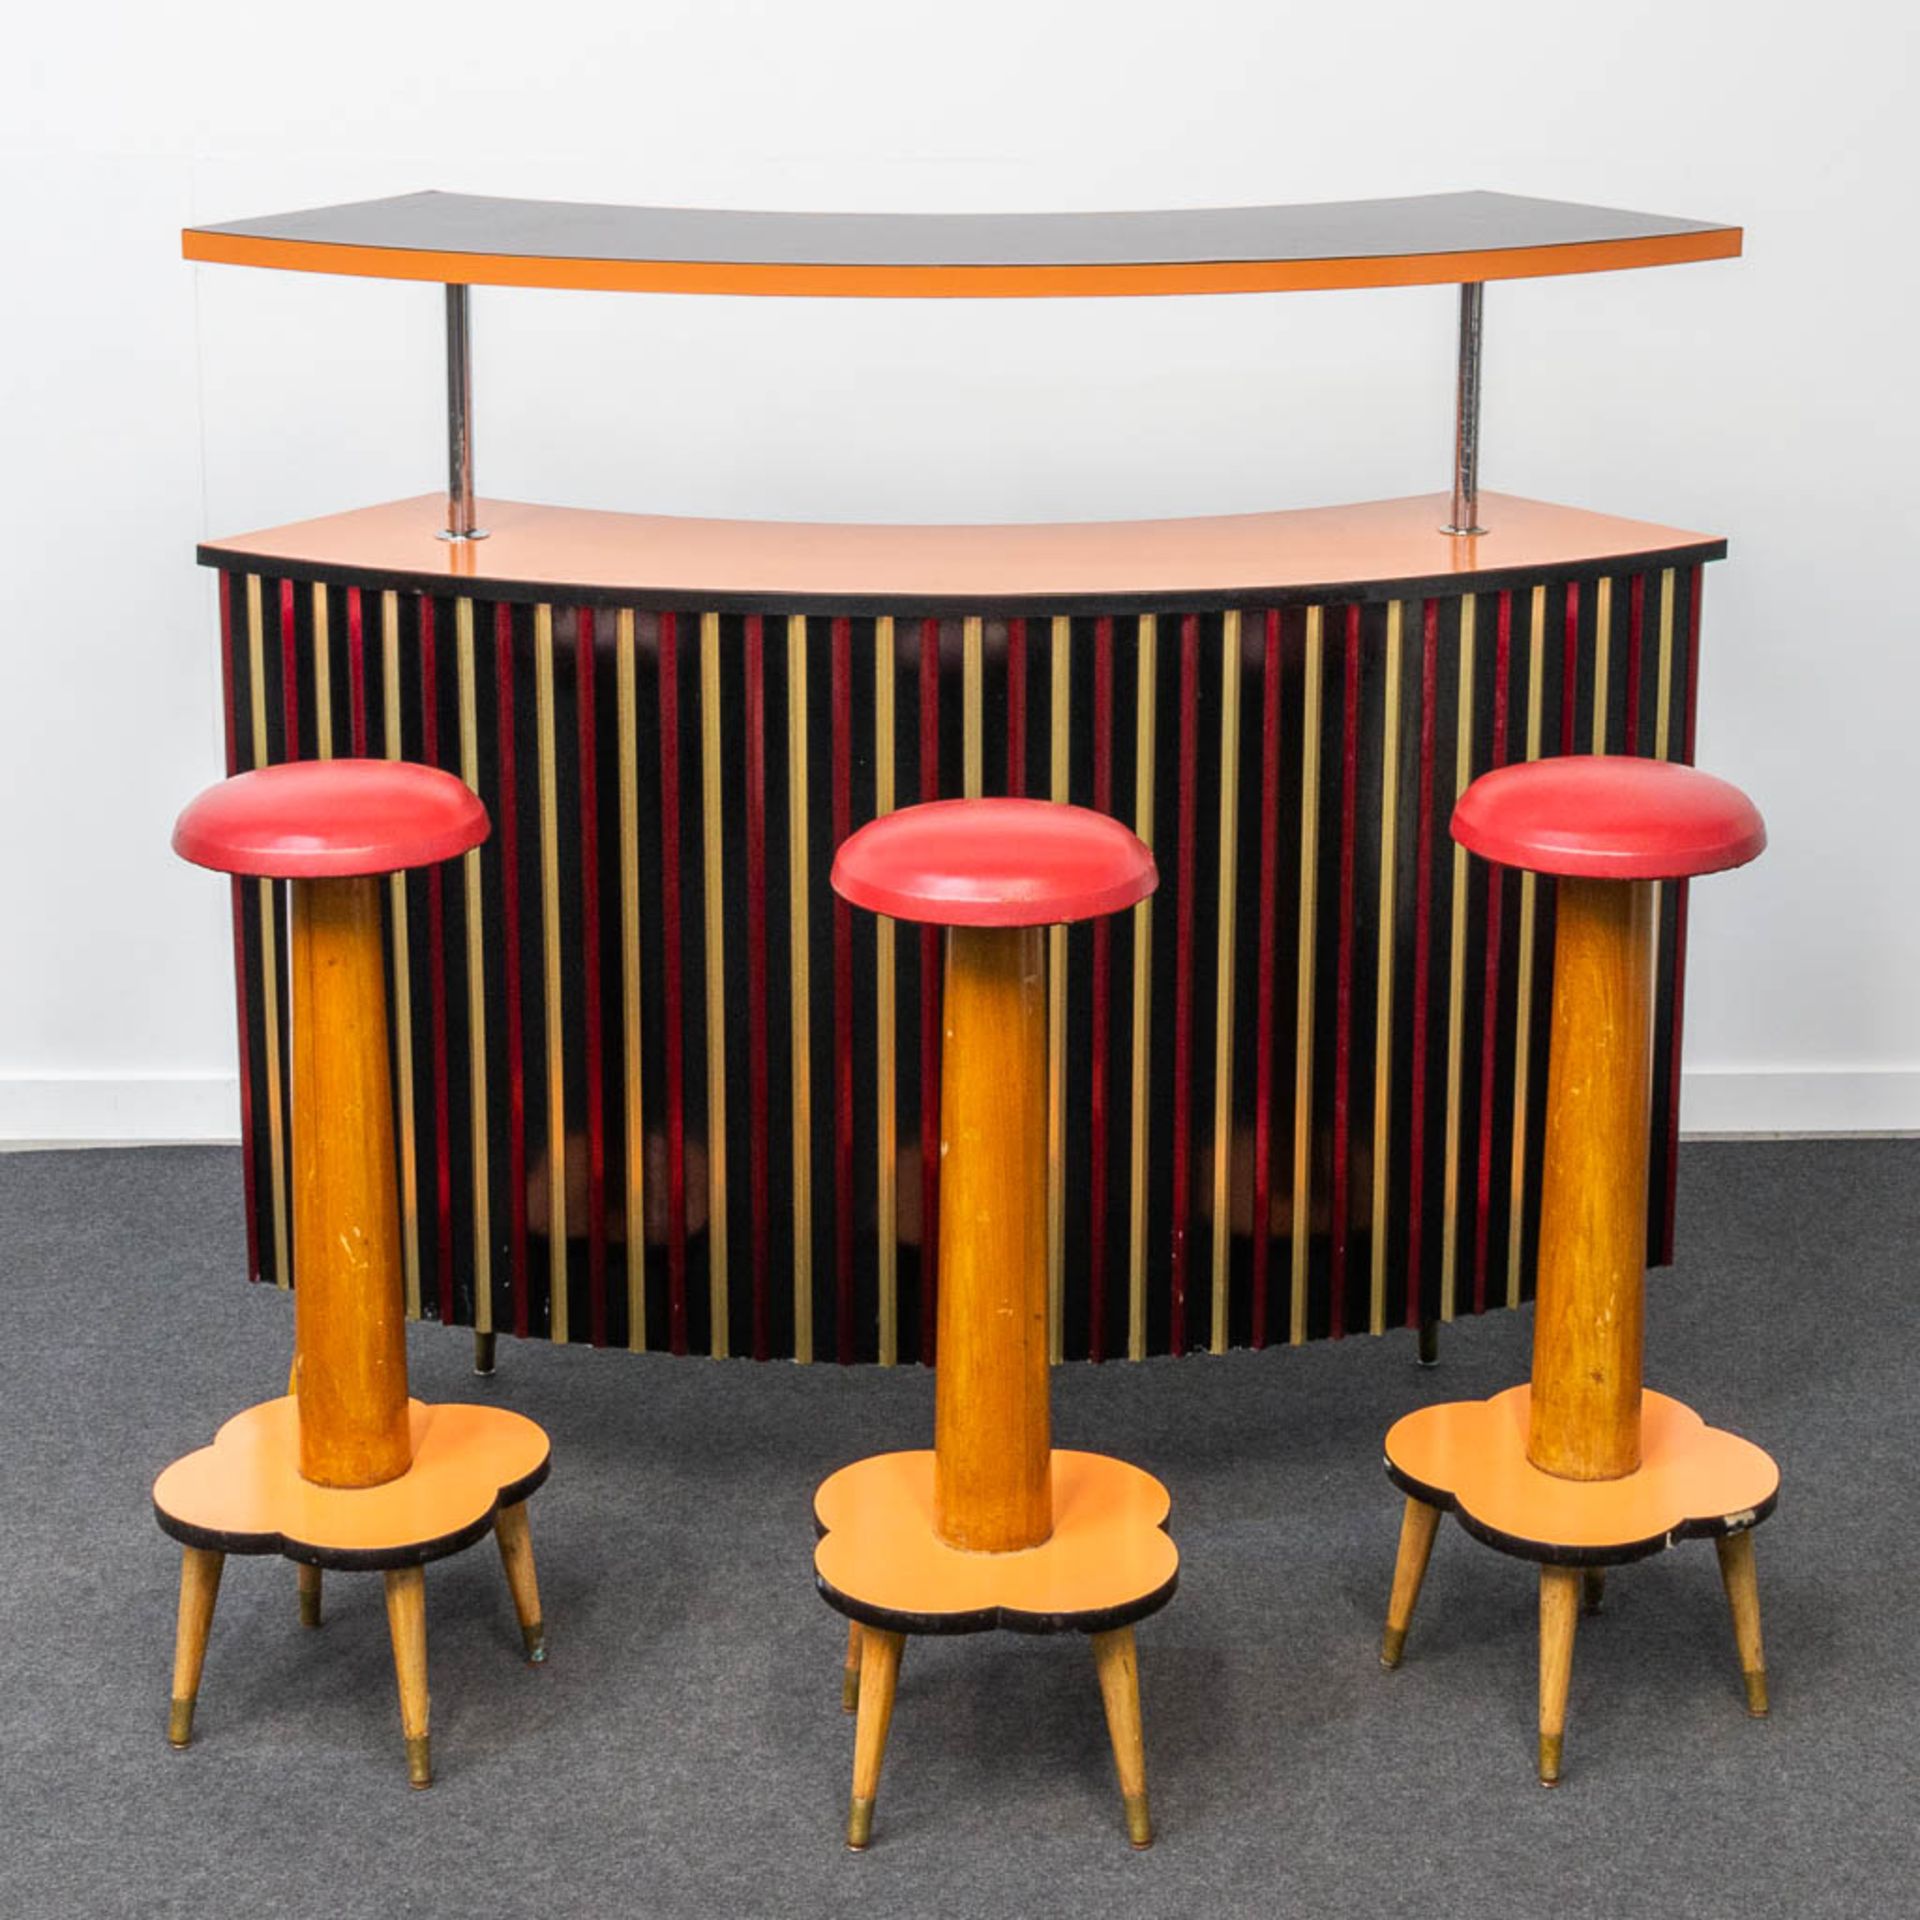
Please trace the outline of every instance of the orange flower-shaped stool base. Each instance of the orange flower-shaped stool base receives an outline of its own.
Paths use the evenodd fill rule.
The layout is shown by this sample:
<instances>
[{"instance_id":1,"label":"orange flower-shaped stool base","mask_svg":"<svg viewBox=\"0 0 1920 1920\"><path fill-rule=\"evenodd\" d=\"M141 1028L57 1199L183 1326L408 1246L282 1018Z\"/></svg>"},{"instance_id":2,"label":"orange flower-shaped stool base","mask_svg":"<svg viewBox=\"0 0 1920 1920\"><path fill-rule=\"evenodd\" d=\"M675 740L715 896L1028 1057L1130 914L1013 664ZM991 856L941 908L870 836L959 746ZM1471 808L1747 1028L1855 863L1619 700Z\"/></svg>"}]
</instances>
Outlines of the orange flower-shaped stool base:
<instances>
[{"instance_id":1,"label":"orange flower-shaped stool base","mask_svg":"<svg viewBox=\"0 0 1920 1920\"><path fill-rule=\"evenodd\" d=\"M412 1784L431 1783L426 1667L424 1565L496 1534L528 1659L542 1662L546 1646L525 1504L549 1473L549 1442L542 1428L515 1412L482 1405L407 1403L413 1462L397 1478L369 1488L327 1488L301 1476L297 1402L290 1395L251 1407L224 1423L212 1444L174 1461L153 1484L157 1523L185 1549L169 1735L175 1747L189 1744L215 1598L226 1555L280 1555L300 1565L303 1623L319 1625L320 1575L325 1570L383 1572Z\"/></svg>"}]
</instances>

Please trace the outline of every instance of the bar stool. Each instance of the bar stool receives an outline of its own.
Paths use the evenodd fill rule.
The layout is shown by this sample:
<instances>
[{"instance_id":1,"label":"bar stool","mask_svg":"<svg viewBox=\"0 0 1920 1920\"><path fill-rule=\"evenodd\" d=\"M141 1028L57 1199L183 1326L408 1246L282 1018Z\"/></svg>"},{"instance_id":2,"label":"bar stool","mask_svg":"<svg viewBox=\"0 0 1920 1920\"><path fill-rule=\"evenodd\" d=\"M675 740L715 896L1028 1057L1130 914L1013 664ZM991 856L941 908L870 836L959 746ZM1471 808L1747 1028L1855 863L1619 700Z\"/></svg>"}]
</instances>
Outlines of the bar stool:
<instances>
[{"instance_id":1,"label":"bar stool","mask_svg":"<svg viewBox=\"0 0 1920 1920\"><path fill-rule=\"evenodd\" d=\"M1166 1604L1177 1582L1178 1555L1165 1530L1169 1496L1145 1471L1102 1455L1051 1448L1047 1332L1047 926L1120 911L1149 895L1158 881L1149 849L1119 822L1087 810L1037 800L973 798L915 805L871 822L841 844L831 884L856 907L946 928L935 1448L868 1457L831 1475L816 1492L818 1591L851 1622L844 1702L858 1711L847 1845L866 1848L906 1634L1079 1631L1090 1635L1133 1846L1151 1844L1133 1624Z\"/></svg>"},{"instance_id":2,"label":"bar stool","mask_svg":"<svg viewBox=\"0 0 1920 1920\"><path fill-rule=\"evenodd\" d=\"M211 1619L226 1554L280 1554L300 1565L302 1623L319 1625L321 1569L382 1571L412 1786L431 1785L424 1565L496 1534L529 1660L544 1659L545 1641L525 1503L549 1473L548 1436L523 1415L483 1405L425 1405L408 1395L379 875L452 859L484 841L490 826L481 801L452 774L403 762L339 760L277 765L234 777L200 795L179 817L172 846L186 860L222 872L290 881L291 1141L295 1267L295 1359L289 1393L228 1419L211 1444L169 1465L152 1489L157 1522L184 1547L169 1740L189 1744Z\"/></svg>"},{"instance_id":3,"label":"bar stool","mask_svg":"<svg viewBox=\"0 0 1920 1920\"><path fill-rule=\"evenodd\" d=\"M1778 1467L1758 1446L1707 1425L1683 1403L1642 1388L1652 977L1658 884L1741 866L1762 852L1766 833L1758 812L1736 787L1685 766L1624 756L1561 757L1502 769L1475 780L1457 804L1452 831L1461 845L1492 862L1559 878L1532 1380L1482 1402L1436 1405L1403 1417L1385 1438L1386 1472L1407 1498L1381 1656L1386 1667L1398 1665L1441 1512L1451 1510L1474 1539L1540 1565L1539 1775L1546 1786L1559 1782L1576 1615L1598 1609L1605 1571L1693 1537L1715 1540L1752 1714L1768 1709L1751 1530L1775 1508Z\"/></svg>"}]
</instances>

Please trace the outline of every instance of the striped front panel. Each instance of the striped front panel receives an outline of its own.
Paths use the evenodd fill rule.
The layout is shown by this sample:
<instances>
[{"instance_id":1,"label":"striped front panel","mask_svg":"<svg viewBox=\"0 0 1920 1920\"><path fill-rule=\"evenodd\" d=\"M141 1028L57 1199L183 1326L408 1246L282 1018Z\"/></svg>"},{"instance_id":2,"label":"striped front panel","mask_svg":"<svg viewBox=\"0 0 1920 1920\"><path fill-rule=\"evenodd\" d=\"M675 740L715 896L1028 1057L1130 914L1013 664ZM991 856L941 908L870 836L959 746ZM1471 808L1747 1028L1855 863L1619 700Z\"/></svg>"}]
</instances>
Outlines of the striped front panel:
<instances>
[{"instance_id":1,"label":"striped front panel","mask_svg":"<svg viewBox=\"0 0 1920 1920\"><path fill-rule=\"evenodd\" d=\"M939 1036L937 936L849 911L827 886L837 842L873 815L931 796L1010 792L1075 800L1133 823L1158 854L1161 890L1132 913L1056 933L1049 1028L1051 1333L1057 1357L1112 1358L1335 1337L1514 1304L1531 1294L1551 977L1552 887L1466 859L1446 832L1454 797L1472 775L1509 760L1599 749L1691 758L1700 573L1685 565L1438 598L1059 617L855 617L471 600L232 573L221 580L231 764L353 753L419 758L457 771L488 803L494 835L465 861L392 883L389 936L408 1304L425 1316L530 1335L707 1354L887 1362L933 1357ZM286 1025L279 888L235 886L250 1241L256 1275L288 1282ZM1667 889L1661 910L1651 1245L1669 1258L1685 889Z\"/></svg>"}]
</instances>

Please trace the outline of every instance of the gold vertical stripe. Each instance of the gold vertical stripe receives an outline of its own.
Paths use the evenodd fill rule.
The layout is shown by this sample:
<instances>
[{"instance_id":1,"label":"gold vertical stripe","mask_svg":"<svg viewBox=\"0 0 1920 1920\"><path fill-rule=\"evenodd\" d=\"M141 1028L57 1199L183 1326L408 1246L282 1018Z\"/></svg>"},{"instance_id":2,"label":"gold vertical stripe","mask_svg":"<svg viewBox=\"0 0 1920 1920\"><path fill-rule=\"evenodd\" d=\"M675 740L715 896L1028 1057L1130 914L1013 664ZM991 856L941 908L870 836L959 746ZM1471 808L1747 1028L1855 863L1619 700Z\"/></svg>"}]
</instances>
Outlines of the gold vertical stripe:
<instances>
[{"instance_id":1,"label":"gold vertical stripe","mask_svg":"<svg viewBox=\"0 0 1920 1920\"><path fill-rule=\"evenodd\" d=\"M1525 1213L1525 1193L1537 878L1532 872L1520 874L1520 912L1514 1047L1514 1091L1507 1277L1507 1305L1520 1305ZM1538 760L1542 741L1547 588L1538 585L1532 593L1528 699L1525 754L1528 761Z\"/></svg>"},{"instance_id":2,"label":"gold vertical stripe","mask_svg":"<svg viewBox=\"0 0 1920 1920\"><path fill-rule=\"evenodd\" d=\"M544 1003L547 1064L549 1241L550 1245L550 1337L557 1343L568 1339L567 1254L567 1153L562 1002L562 949L560 899L557 776L554 704L554 653L551 606L541 603L534 611L536 719L542 879Z\"/></svg>"},{"instance_id":3,"label":"gold vertical stripe","mask_svg":"<svg viewBox=\"0 0 1920 1920\"><path fill-rule=\"evenodd\" d=\"M389 914L395 987L394 1041L398 1072L401 1214L406 1297L408 1316L418 1319L422 1310L419 1244L419 1185L414 1113L415 1100L409 916L405 874L395 873L389 881ZM403 758L402 710L399 644L399 596L392 590L381 595L383 704L385 712L384 745L388 760Z\"/></svg>"},{"instance_id":4,"label":"gold vertical stripe","mask_svg":"<svg viewBox=\"0 0 1920 1920\"><path fill-rule=\"evenodd\" d=\"M1067 1001L1067 928L1058 926L1049 929L1048 1141L1047 1245L1048 1249L1048 1343L1050 1360L1058 1364L1064 1357L1064 1266L1066 1089L1065 1080ZM1050 798L1057 803L1067 803L1070 791L1070 714L1071 620L1057 615L1050 625L1051 715Z\"/></svg>"},{"instance_id":5,"label":"gold vertical stripe","mask_svg":"<svg viewBox=\"0 0 1920 1920\"><path fill-rule=\"evenodd\" d=\"M1597 583L1595 610L1594 702L1591 735L1591 751L1595 754L1606 753L1609 689L1612 580L1604 576Z\"/></svg>"},{"instance_id":6,"label":"gold vertical stripe","mask_svg":"<svg viewBox=\"0 0 1920 1920\"><path fill-rule=\"evenodd\" d=\"M624 608L616 616L616 678L621 877L625 1183L629 1350L645 1351L646 1212L644 1183L645 1151L641 1037L640 914L635 614Z\"/></svg>"},{"instance_id":7,"label":"gold vertical stripe","mask_svg":"<svg viewBox=\"0 0 1920 1920\"><path fill-rule=\"evenodd\" d=\"M315 685L315 714L318 758L325 761L333 757L332 699L328 593L324 583L315 581L311 590L312 624L312 645Z\"/></svg>"},{"instance_id":8,"label":"gold vertical stripe","mask_svg":"<svg viewBox=\"0 0 1920 1920\"><path fill-rule=\"evenodd\" d=\"M1218 930L1216 969L1216 1038L1214 1068L1214 1156L1211 1231L1211 1350L1219 1354L1227 1350L1232 1150L1232 1049L1235 976L1234 961L1240 728L1241 616L1237 609L1223 614L1221 636L1222 672L1220 751Z\"/></svg>"},{"instance_id":9,"label":"gold vertical stripe","mask_svg":"<svg viewBox=\"0 0 1920 1920\"><path fill-rule=\"evenodd\" d=\"M292 1280L289 1250L286 1144L279 999L278 910L275 881L261 878L258 884L270 1188L277 1285L286 1289ZM253 766L267 765L268 753L264 616L261 577L249 573L246 586ZM291 758L298 749L289 741L286 754Z\"/></svg>"},{"instance_id":10,"label":"gold vertical stripe","mask_svg":"<svg viewBox=\"0 0 1920 1920\"><path fill-rule=\"evenodd\" d=\"M792 1114L795 1360L805 1363L813 1358L813 1254L812 1159L807 724L807 621L797 613L788 618L788 700L790 955L792 1052Z\"/></svg>"},{"instance_id":11,"label":"gold vertical stripe","mask_svg":"<svg viewBox=\"0 0 1920 1920\"><path fill-rule=\"evenodd\" d=\"M1655 757L1663 761L1670 757L1670 741L1675 578L1675 570L1669 567L1662 572L1659 620L1659 654L1655 741Z\"/></svg>"},{"instance_id":12,"label":"gold vertical stripe","mask_svg":"<svg viewBox=\"0 0 1920 1920\"><path fill-rule=\"evenodd\" d=\"M1392 1140L1391 1117L1392 1038L1394 986L1397 825L1404 604L1394 600L1387 609L1378 912L1379 925L1376 1004L1370 1328L1376 1335L1385 1331L1389 1188Z\"/></svg>"},{"instance_id":13,"label":"gold vertical stripe","mask_svg":"<svg viewBox=\"0 0 1920 1920\"><path fill-rule=\"evenodd\" d=\"M979 797L983 791L984 771L984 651L983 622L980 617L968 617L963 622L963 793L967 798Z\"/></svg>"},{"instance_id":14,"label":"gold vertical stripe","mask_svg":"<svg viewBox=\"0 0 1920 1920\"><path fill-rule=\"evenodd\" d=\"M1289 1341L1297 1345L1305 1342L1311 1234L1311 1206L1314 965L1316 931L1323 646L1323 609L1315 605L1306 611L1302 735L1302 755L1293 1180L1291 1223L1291 1285Z\"/></svg>"},{"instance_id":15,"label":"gold vertical stripe","mask_svg":"<svg viewBox=\"0 0 1920 1920\"><path fill-rule=\"evenodd\" d=\"M720 617L713 611L701 615L701 699L705 984L707 1044L707 1125L710 1349L716 1359L729 1354L729 1272L728 1268L724 968L725 920L723 890L723 773L721 763Z\"/></svg>"},{"instance_id":16,"label":"gold vertical stripe","mask_svg":"<svg viewBox=\"0 0 1920 1920\"><path fill-rule=\"evenodd\" d=\"M471 1148L473 1193L475 1331L484 1333L493 1331L486 1025L486 1003L481 853L477 847L463 855L467 969ZM455 602L461 772L466 785L478 794L478 734L473 601L463 596Z\"/></svg>"},{"instance_id":17,"label":"gold vertical stripe","mask_svg":"<svg viewBox=\"0 0 1920 1920\"><path fill-rule=\"evenodd\" d=\"M1451 1321L1455 1312L1458 1244L1459 1169L1468 885L1468 862L1465 849L1455 842L1453 856L1446 1097L1441 1319ZM1462 596L1460 614L1458 717L1456 735L1456 801L1471 779L1476 602L1473 594Z\"/></svg>"},{"instance_id":18,"label":"gold vertical stripe","mask_svg":"<svg viewBox=\"0 0 1920 1920\"><path fill-rule=\"evenodd\" d=\"M1129 1222L1129 1358L1144 1359L1146 1352L1146 1244L1150 1015L1152 939L1152 898L1140 901L1133 909L1134 924ZM1154 615L1141 615L1137 626L1136 833L1151 848L1153 839L1153 769L1157 632Z\"/></svg>"},{"instance_id":19,"label":"gold vertical stripe","mask_svg":"<svg viewBox=\"0 0 1920 1920\"><path fill-rule=\"evenodd\" d=\"M880 1365L896 1364L898 1356L898 1153L897 1133L895 923L890 917L876 915L876 1155L879 1305L878 1347ZM894 618L883 615L876 620L874 648L876 816L888 814L895 808Z\"/></svg>"}]
</instances>

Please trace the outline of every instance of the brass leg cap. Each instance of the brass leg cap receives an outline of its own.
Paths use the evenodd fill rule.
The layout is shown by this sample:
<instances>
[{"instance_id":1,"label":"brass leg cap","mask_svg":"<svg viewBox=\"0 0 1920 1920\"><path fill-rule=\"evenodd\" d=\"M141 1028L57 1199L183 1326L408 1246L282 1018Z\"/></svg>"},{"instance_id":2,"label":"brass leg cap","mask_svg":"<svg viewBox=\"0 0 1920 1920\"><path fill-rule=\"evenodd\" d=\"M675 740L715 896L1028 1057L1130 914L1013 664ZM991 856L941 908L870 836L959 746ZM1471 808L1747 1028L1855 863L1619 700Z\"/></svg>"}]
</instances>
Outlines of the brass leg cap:
<instances>
[{"instance_id":1,"label":"brass leg cap","mask_svg":"<svg viewBox=\"0 0 1920 1920\"><path fill-rule=\"evenodd\" d=\"M406 1737L409 1784L415 1788L426 1788L432 1786L433 1778L429 1734Z\"/></svg>"},{"instance_id":2,"label":"brass leg cap","mask_svg":"<svg viewBox=\"0 0 1920 1920\"><path fill-rule=\"evenodd\" d=\"M1381 1664L1388 1669L1395 1669L1401 1662L1407 1635L1407 1629L1388 1626L1384 1632L1380 1655Z\"/></svg>"},{"instance_id":3,"label":"brass leg cap","mask_svg":"<svg viewBox=\"0 0 1920 1920\"><path fill-rule=\"evenodd\" d=\"M1564 1736L1560 1734L1550 1734L1542 1733L1539 1737L1539 1770L1541 1785L1551 1787L1560 1785L1561 1767Z\"/></svg>"},{"instance_id":4,"label":"brass leg cap","mask_svg":"<svg viewBox=\"0 0 1920 1920\"><path fill-rule=\"evenodd\" d=\"M299 1611L300 1623L303 1629L319 1629L323 1623L321 1593L316 1589L311 1591L303 1589L299 1596Z\"/></svg>"},{"instance_id":5,"label":"brass leg cap","mask_svg":"<svg viewBox=\"0 0 1920 1920\"><path fill-rule=\"evenodd\" d=\"M171 1699L168 1735L169 1743L177 1749L184 1749L190 1744L196 1703L195 1697Z\"/></svg>"},{"instance_id":6,"label":"brass leg cap","mask_svg":"<svg viewBox=\"0 0 1920 1920\"><path fill-rule=\"evenodd\" d=\"M1746 1694L1748 1713L1753 1717L1767 1717L1770 1705L1766 1672L1764 1668L1744 1672L1743 1677Z\"/></svg>"},{"instance_id":7,"label":"brass leg cap","mask_svg":"<svg viewBox=\"0 0 1920 1920\"><path fill-rule=\"evenodd\" d=\"M864 1851L870 1846L875 1802L873 1798L855 1795L851 1798L847 1829L847 1845L850 1851Z\"/></svg>"},{"instance_id":8,"label":"brass leg cap","mask_svg":"<svg viewBox=\"0 0 1920 1920\"><path fill-rule=\"evenodd\" d=\"M547 1653L543 1620L522 1627L525 1656L530 1664L545 1664Z\"/></svg>"},{"instance_id":9,"label":"brass leg cap","mask_svg":"<svg viewBox=\"0 0 1920 1920\"><path fill-rule=\"evenodd\" d=\"M844 1713L852 1714L857 1713L858 1708L860 1684L860 1672L858 1667L848 1667L843 1674L842 1708Z\"/></svg>"},{"instance_id":10,"label":"brass leg cap","mask_svg":"<svg viewBox=\"0 0 1920 1920\"><path fill-rule=\"evenodd\" d=\"M1138 1851L1152 1846L1153 1832L1147 1793L1143 1792L1124 1795L1126 1822L1130 1844Z\"/></svg>"}]
</instances>

